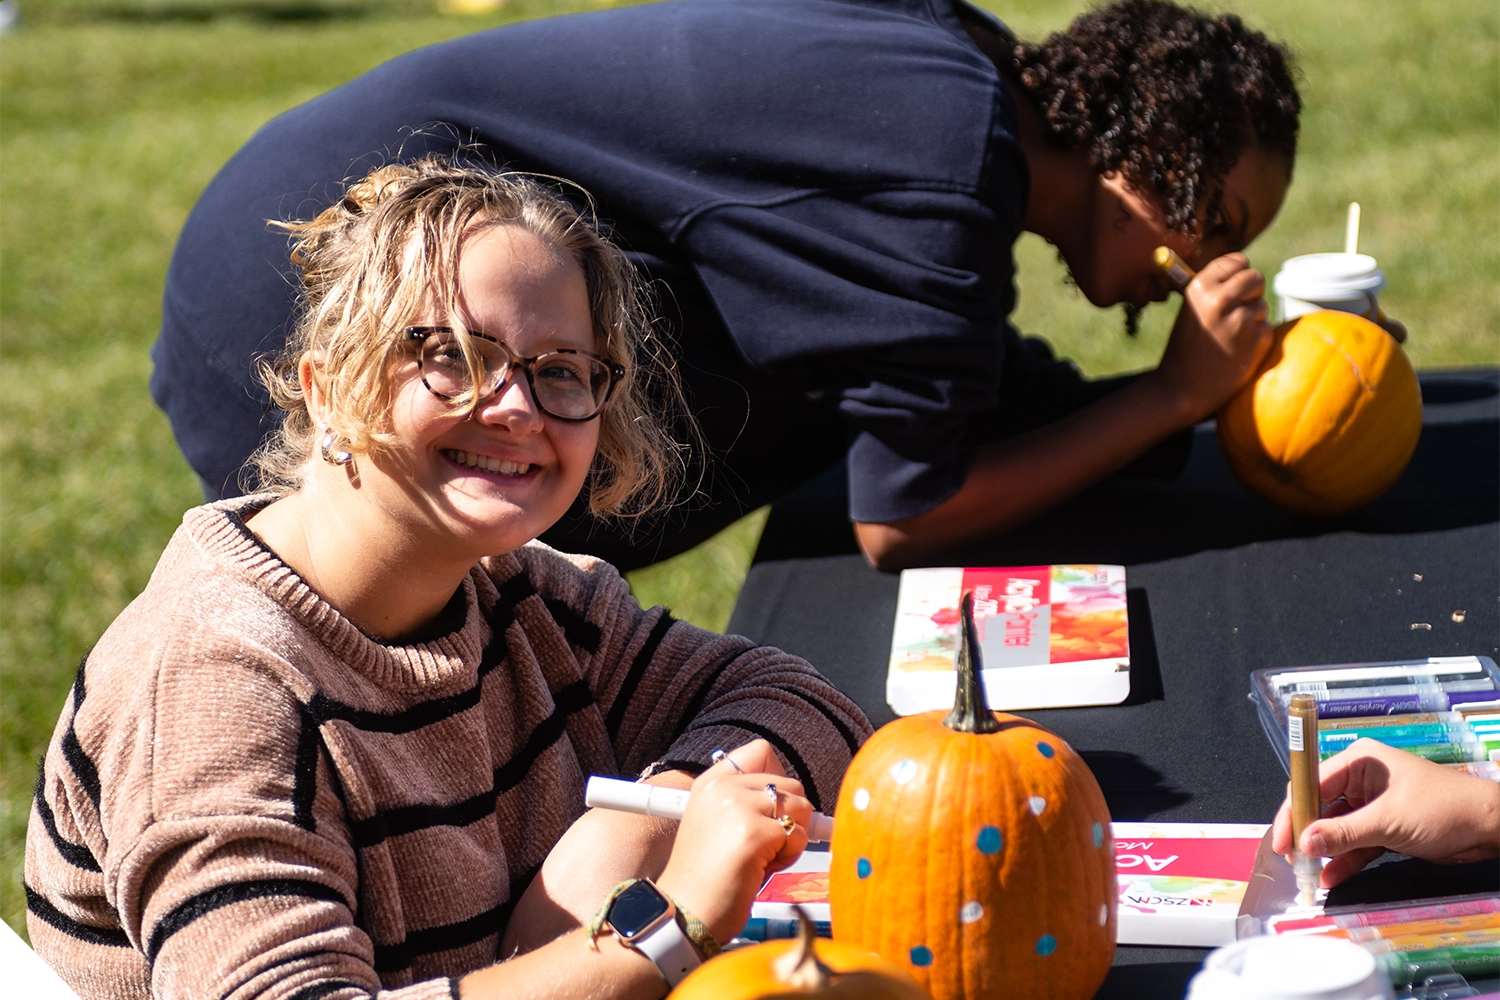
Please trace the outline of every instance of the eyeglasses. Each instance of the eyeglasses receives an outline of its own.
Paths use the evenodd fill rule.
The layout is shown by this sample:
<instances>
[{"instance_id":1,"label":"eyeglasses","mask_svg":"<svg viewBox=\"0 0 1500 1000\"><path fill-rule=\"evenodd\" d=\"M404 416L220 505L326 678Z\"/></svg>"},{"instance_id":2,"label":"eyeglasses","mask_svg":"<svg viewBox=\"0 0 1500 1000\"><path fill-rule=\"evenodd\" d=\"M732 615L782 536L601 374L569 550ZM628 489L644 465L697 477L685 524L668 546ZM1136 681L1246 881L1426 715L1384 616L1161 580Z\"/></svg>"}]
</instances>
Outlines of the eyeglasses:
<instances>
[{"instance_id":1,"label":"eyeglasses","mask_svg":"<svg viewBox=\"0 0 1500 1000\"><path fill-rule=\"evenodd\" d=\"M476 392L469 363L458 336L449 326L414 326L405 329L405 340L419 345L418 362L423 383L436 397L448 401L473 394L476 403L487 399L503 387L517 368L524 372L531 394L541 412L559 420L581 422L596 418L625 374L624 367L588 352L564 348L530 357L520 357L494 338L476 331L469 331L471 348L479 358L482 376Z\"/></svg>"}]
</instances>

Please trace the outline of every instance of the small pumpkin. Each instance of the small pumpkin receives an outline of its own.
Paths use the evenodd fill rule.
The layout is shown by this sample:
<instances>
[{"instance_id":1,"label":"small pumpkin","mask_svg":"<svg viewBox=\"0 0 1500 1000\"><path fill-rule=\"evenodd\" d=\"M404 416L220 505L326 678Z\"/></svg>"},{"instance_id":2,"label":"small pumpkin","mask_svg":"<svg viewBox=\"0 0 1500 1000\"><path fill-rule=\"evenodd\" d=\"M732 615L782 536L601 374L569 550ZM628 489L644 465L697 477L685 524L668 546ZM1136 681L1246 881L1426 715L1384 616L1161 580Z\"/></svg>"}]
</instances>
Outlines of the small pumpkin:
<instances>
[{"instance_id":1,"label":"small pumpkin","mask_svg":"<svg viewBox=\"0 0 1500 1000\"><path fill-rule=\"evenodd\" d=\"M1274 345L1252 382L1231 399L1218 415L1217 428L1221 448L1233 472L1250 490L1292 513L1322 518L1351 511L1383 495L1399 479L1414 451L1422 428L1421 392L1416 375L1400 344L1376 323L1350 313L1328 310L1306 314L1277 327Z\"/></svg>"},{"instance_id":2,"label":"small pumpkin","mask_svg":"<svg viewBox=\"0 0 1500 1000\"><path fill-rule=\"evenodd\" d=\"M1093 996L1106 977L1115 951L1116 875L1108 809L1092 772L1064 741L1028 719L986 710L970 592L964 594L956 700L951 713L931 712L896 720L878 730L856 755L845 775L836 809L832 847L830 898L835 939L876 953L909 969L935 1000L1026 997L1077 1000Z\"/></svg>"},{"instance_id":3,"label":"small pumpkin","mask_svg":"<svg viewBox=\"0 0 1500 1000\"><path fill-rule=\"evenodd\" d=\"M673 1000L789 1000L796 998L839 998L843 1000L930 1000L909 975L870 952L828 940L816 941L813 923L798 906L799 937L795 939L768 942L723 953L696 969L671 994Z\"/></svg>"}]
</instances>

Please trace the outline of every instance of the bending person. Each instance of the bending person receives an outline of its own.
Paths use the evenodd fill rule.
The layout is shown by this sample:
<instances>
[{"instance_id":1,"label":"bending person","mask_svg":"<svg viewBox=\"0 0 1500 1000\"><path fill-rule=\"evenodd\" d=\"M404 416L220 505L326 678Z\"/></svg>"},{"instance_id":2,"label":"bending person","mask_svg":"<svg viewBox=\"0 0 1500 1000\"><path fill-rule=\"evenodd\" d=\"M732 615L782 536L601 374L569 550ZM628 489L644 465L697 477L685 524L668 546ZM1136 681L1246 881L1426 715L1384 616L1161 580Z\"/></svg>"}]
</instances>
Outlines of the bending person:
<instances>
[{"instance_id":1,"label":"bending person","mask_svg":"<svg viewBox=\"0 0 1500 1000\"><path fill-rule=\"evenodd\" d=\"M847 463L848 513L867 556L889 567L1016 525L1114 472L1213 413L1247 379L1270 345L1262 276L1239 254L1276 216L1291 178L1300 106L1283 50L1230 15L1211 17L1153 0L1127 0L1085 15L1040 45L1017 43L995 19L960 0L674 0L506 26L411 52L269 122L224 166L186 222L168 276L151 390L210 495L237 493L243 464L280 418L252 377L256 356L279 349L295 315L294 283L280 235L265 220L311 215L339 199L343 180L386 158L475 145L509 167L572 179L593 194L616 239L655 286L668 320L657 343L670 345L716 460L689 477L691 501L636 534L599 528L580 505L546 537L569 551L590 551L629 568L682 550L841 461ZM1051 241L1091 304L1139 309L1170 294L1151 252L1166 243L1200 271L1186 293L1161 365L1138 379L1092 383L1008 324L1016 299L1012 245L1024 229Z\"/></svg>"},{"instance_id":2,"label":"bending person","mask_svg":"<svg viewBox=\"0 0 1500 1000\"><path fill-rule=\"evenodd\" d=\"M1331 889L1389 850L1438 863L1469 863L1500 857L1500 783L1464 774L1365 737L1320 765L1320 793L1324 816L1306 827L1300 847L1310 857L1330 857L1322 872L1322 885ZM1289 799L1281 807L1273 823L1273 850L1289 857L1292 847Z\"/></svg>"},{"instance_id":3,"label":"bending person","mask_svg":"<svg viewBox=\"0 0 1500 1000\"><path fill-rule=\"evenodd\" d=\"M655 997L742 927L763 877L801 852L812 808L831 809L848 759L870 729L861 712L797 657L677 623L662 608L642 611L613 567L534 543L589 483L596 515L641 514L668 492L676 452L643 390L650 366L632 269L585 220L533 183L433 159L378 169L313 221L293 226L308 299L287 356L267 381L288 417L259 467L272 490L189 510L146 587L87 655L44 761L27 838L28 923L34 947L85 998L353 998ZM683 824L583 809L589 773L626 774L695 791ZM653 875L627 890L634 918L615 907L617 882ZM719 746L734 747L731 763L704 770ZM672 905L679 918L637 927L639 915L664 916Z\"/></svg>"}]
</instances>

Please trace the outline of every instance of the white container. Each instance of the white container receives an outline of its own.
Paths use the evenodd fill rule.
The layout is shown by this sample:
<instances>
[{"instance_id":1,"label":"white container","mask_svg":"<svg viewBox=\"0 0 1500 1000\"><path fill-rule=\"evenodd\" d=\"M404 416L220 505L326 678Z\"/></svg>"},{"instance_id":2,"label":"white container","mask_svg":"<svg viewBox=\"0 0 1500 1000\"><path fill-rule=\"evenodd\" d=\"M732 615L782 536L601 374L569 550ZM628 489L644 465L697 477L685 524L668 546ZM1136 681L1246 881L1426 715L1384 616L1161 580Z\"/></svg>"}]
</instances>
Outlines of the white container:
<instances>
[{"instance_id":1,"label":"white container","mask_svg":"<svg viewBox=\"0 0 1500 1000\"><path fill-rule=\"evenodd\" d=\"M1385 286L1386 278L1373 257L1364 254L1334 253L1315 253L1287 259L1274 277L1272 286L1280 305L1279 321L1286 321L1316 310L1327 309L1349 312L1373 320L1380 318L1378 294Z\"/></svg>"},{"instance_id":2,"label":"white container","mask_svg":"<svg viewBox=\"0 0 1500 1000\"><path fill-rule=\"evenodd\" d=\"M1374 956L1358 945L1342 939L1290 936L1249 938L1218 949L1208 955L1203 967L1190 984L1186 1000L1393 1000L1392 986L1378 968Z\"/></svg>"}]
</instances>

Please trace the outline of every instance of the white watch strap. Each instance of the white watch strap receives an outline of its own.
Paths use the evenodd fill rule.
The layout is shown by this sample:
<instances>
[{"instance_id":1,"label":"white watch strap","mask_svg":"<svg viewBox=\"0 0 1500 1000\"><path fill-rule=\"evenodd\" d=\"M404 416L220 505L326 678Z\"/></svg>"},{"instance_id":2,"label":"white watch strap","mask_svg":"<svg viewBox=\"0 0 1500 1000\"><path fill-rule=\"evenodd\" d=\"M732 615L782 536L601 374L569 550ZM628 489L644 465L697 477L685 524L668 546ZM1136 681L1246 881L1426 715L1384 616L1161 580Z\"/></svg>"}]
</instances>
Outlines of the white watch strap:
<instances>
[{"instance_id":1,"label":"white watch strap","mask_svg":"<svg viewBox=\"0 0 1500 1000\"><path fill-rule=\"evenodd\" d=\"M702 964L702 960L689 938L682 931L675 918L664 920L660 927L633 942L634 946L656 964L671 988L675 988L688 974Z\"/></svg>"}]
</instances>

